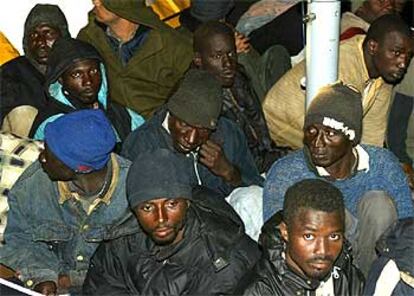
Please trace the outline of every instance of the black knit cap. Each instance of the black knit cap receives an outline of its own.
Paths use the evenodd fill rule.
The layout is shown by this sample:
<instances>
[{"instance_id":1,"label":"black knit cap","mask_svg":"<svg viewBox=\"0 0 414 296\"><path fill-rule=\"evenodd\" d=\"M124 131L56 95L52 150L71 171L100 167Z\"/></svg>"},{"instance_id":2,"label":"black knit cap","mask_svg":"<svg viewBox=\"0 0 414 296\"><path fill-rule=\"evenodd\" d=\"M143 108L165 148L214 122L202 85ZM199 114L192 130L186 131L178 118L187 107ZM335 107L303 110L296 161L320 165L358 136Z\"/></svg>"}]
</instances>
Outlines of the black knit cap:
<instances>
[{"instance_id":1,"label":"black knit cap","mask_svg":"<svg viewBox=\"0 0 414 296\"><path fill-rule=\"evenodd\" d=\"M233 8L235 4L233 0L192 0L191 2L190 13L191 15L202 22L214 20L220 20L225 18Z\"/></svg>"},{"instance_id":2,"label":"black knit cap","mask_svg":"<svg viewBox=\"0 0 414 296\"><path fill-rule=\"evenodd\" d=\"M68 30L68 26L67 21L65 16L61 10L57 5L43 4L37 4L32 8L27 17L25 22L24 29L23 46L25 54L28 55L28 38L32 30L37 26L41 24L46 24L60 31L61 37L70 37L70 34Z\"/></svg>"},{"instance_id":3,"label":"black knit cap","mask_svg":"<svg viewBox=\"0 0 414 296\"><path fill-rule=\"evenodd\" d=\"M190 69L185 75L177 90L170 98L167 104L168 110L176 117L191 125L211 129L215 129L219 118L222 106L222 86L216 78L208 72L204 70L194 69Z\"/></svg>"},{"instance_id":4,"label":"black knit cap","mask_svg":"<svg viewBox=\"0 0 414 296\"><path fill-rule=\"evenodd\" d=\"M133 209L139 204L148 200L160 198L166 198L170 199L179 198L192 199L192 189L196 184L190 161L184 156L167 149L160 149L139 155L134 161L129 170L126 183L127 197L131 208Z\"/></svg>"},{"instance_id":5,"label":"black knit cap","mask_svg":"<svg viewBox=\"0 0 414 296\"><path fill-rule=\"evenodd\" d=\"M311 125L316 123L324 125L342 132L345 136L355 144L360 142L362 134L362 119L363 115L362 100L361 94L353 87L349 85L345 85L341 82L336 82L336 83L323 87L322 87L313 100L307 111L305 118L304 129L305 130Z\"/></svg>"},{"instance_id":6,"label":"black knit cap","mask_svg":"<svg viewBox=\"0 0 414 296\"><path fill-rule=\"evenodd\" d=\"M59 38L54 44L48 58L48 65L46 75L46 81L45 83L46 87L58 80L59 77L72 65L76 62L87 59L93 59L98 61L103 62L102 58L95 48L90 44L86 42L79 40L71 38Z\"/></svg>"}]
</instances>

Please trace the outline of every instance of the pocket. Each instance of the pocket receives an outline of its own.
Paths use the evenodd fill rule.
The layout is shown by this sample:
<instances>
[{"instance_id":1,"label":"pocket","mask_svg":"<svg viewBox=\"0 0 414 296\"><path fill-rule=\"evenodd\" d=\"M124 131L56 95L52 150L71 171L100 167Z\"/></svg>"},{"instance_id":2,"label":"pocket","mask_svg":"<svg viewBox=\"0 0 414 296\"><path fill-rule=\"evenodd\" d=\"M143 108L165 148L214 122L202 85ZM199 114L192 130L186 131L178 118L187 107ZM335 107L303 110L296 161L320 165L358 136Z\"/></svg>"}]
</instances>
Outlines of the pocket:
<instances>
[{"instance_id":1,"label":"pocket","mask_svg":"<svg viewBox=\"0 0 414 296\"><path fill-rule=\"evenodd\" d=\"M64 224L52 222L46 224L42 224L36 227L33 232L33 241L54 242L60 242L69 241L72 239L73 235L72 229Z\"/></svg>"}]
</instances>

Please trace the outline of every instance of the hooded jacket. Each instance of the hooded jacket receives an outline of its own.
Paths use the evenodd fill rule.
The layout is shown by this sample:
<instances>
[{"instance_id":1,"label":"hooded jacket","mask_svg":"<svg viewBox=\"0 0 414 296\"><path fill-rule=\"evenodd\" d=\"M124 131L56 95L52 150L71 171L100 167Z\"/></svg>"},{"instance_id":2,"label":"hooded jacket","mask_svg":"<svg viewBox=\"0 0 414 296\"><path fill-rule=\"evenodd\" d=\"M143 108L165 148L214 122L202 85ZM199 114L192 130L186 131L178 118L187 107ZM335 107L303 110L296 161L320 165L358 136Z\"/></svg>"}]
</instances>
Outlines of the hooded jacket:
<instances>
[{"instance_id":1,"label":"hooded jacket","mask_svg":"<svg viewBox=\"0 0 414 296\"><path fill-rule=\"evenodd\" d=\"M398 221L387 231L386 231L378 241L376 248L380 256L373 264L367 280L367 284L364 291L364 295L402 295L406 296L414 294L414 265L413 261L414 247L414 218L406 218Z\"/></svg>"},{"instance_id":2,"label":"hooded jacket","mask_svg":"<svg viewBox=\"0 0 414 296\"><path fill-rule=\"evenodd\" d=\"M146 8L143 0L104 0L103 4L107 9L125 19L148 28L149 32L142 43L133 53L132 58L124 65L117 52L112 46L106 31L107 27L97 21L93 12L89 13L89 24L79 32L78 38L92 44L99 52L103 58L107 67L109 82L111 86L110 92L111 96L117 102L138 112L147 118L152 115L155 109L163 104L171 93L174 86L188 67L192 59L192 50L190 41L160 21L150 8Z\"/></svg>"},{"instance_id":3,"label":"hooded jacket","mask_svg":"<svg viewBox=\"0 0 414 296\"><path fill-rule=\"evenodd\" d=\"M73 112L78 109L75 102L71 101L66 95L61 84L58 80L64 72L78 60L87 59L92 59L100 62L101 80L102 80L98 96L98 102L99 108L104 110L115 130L118 137L118 141L123 141L130 132L144 122L143 118L136 113L115 103L112 103L107 97L108 87L105 73L105 69L102 59L98 53L91 45L81 41L73 39L62 39L57 40L49 57L45 85L50 98L46 109L40 111L33 124L30 135L37 139L43 139L46 124L67 113Z\"/></svg>"},{"instance_id":4,"label":"hooded jacket","mask_svg":"<svg viewBox=\"0 0 414 296\"><path fill-rule=\"evenodd\" d=\"M280 215L276 214L263 226L260 240L264 250L261 258L252 271L243 278L236 291L236 295L265 296L276 295L281 296L304 295L310 296L314 295L321 282L316 280L305 279L291 270L286 263L284 256L285 245L278 228L280 220ZM364 281L362 273L352 264L351 247L346 242L339 256L336 260L332 269L330 276L332 275L334 295L341 296L353 296L362 295Z\"/></svg>"},{"instance_id":5,"label":"hooded jacket","mask_svg":"<svg viewBox=\"0 0 414 296\"><path fill-rule=\"evenodd\" d=\"M41 23L45 23L59 30L62 37L66 38L70 36L68 29L66 18L57 5L37 4L30 12L25 22L24 30L23 45L25 55L12 60L0 67L0 96L1 100L0 109L0 121L4 123L7 121L7 128L4 124L1 130L7 130L22 136L28 136L32 122L37 114L37 110L45 109L47 98L43 86L45 81L44 74L39 71L38 64L31 55L28 49L28 37L32 30ZM25 123L20 119L25 117Z\"/></svg>"},{"instance_id":6,"label":"hooded jacket","mask_svg":"<svg viewBox=\"0 0 414 296\"><path fill-rule=\"evenodd\" d=\"M231 207L223 200L217 203L218 199L212 191L199 187L194 190L191 204L186 216L183 240L175 245L160 247L155 245L150 238L142 232L102 244L93 259L84 284L83 292L87 295L225 295L231 294L240 279L255 263L260 255L257 244L245 234L243 223Z\"/></svg>"}]
</instances>

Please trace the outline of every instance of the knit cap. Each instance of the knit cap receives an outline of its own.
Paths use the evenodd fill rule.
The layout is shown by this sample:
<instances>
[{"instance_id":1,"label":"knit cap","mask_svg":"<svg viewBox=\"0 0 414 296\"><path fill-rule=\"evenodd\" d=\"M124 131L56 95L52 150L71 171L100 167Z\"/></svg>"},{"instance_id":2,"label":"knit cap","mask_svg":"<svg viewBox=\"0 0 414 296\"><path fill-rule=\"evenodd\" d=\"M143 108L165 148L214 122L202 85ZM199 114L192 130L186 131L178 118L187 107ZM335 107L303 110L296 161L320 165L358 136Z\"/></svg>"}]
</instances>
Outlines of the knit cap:
<instances>
[{"instance_id":1,"label":"knit cap","mask_svg":"<svg viewBox=\"0 0 414 296\"><path fill-rule=\"evenodd\" d=\"M127 197L131 208L133 209L139 204L148 200L160 198L166 198L170 199L179 198L192 199L192 189L195 184L195 178L192 172L191 163L184 156L167 149L159 149L153 151L141 154L135 159L129 170L126 183Z\"/></svg>"},{"instance_id":2,"label":"knit cap","mask_svg":"<svg viewBox=\"0 0 414 296\"><path fill-rule=\"evenodd\" d=\"M219 20L223 19L227 16L234 6L234 0L192 0L191 2L190 13L191 15L202 22L214 20Z\"/></svg>"},{"instance_id":3,"label":"knit cap","mask_svg":"<svg viewBox=\"0 0 414 296\"><path fill-rule=\"evenodd\" d=\"M351 141L356 145L360 142L362 134L362 118L363 114L362 107L362 98L360 93L353 87L349 85L345 85L341 82L338 82L321 88L313 100L307 111L305 118L304 129L306 129L311 125L317 123L332 128L341 132Z\"/></svg>"},{"instance_id":4,"label":"knit cap","mask_svg":"<svg viewBox=\"0 0 414 296\"><path fill-rule=\"evenodd\" d=\"M24 51L27 56L28 52L28 38L32 30L37 26L44 23L50 26L59 30L62 37L66 38L71 36L68 30L68 25L65 16L61 10L57 5L43 4L37 4L32 8L27 17L25 22L24 29L23 45Z\"/></svg>"},{"instance_id":5,"label":"knit cap","mask_svg":"<svg viewBox=\"0 0 414 296\"><path fill-rule=\"evenodd\" d=\"M177 90L170 98L167 104L167 108L173 115L191 125L211 129L215 129L219 118L222 106L222 87L216 78L205 70L194 69L190 69L185 75Z\"/></svg>"},{"instance_id":6,"label":"knit cap","mask_svg":"<svg viewBox=\"0 0 414 296\"><path fill-rule=\"evenodd\" d=\"M86 109L67 114L46 125L45 132L45 142L47 146L60 161L77 173L89 173L102 168L107 164L110 159L110 155L116 143L116 138L112 126L101 109Z\"/></svg>"}]
</instances>

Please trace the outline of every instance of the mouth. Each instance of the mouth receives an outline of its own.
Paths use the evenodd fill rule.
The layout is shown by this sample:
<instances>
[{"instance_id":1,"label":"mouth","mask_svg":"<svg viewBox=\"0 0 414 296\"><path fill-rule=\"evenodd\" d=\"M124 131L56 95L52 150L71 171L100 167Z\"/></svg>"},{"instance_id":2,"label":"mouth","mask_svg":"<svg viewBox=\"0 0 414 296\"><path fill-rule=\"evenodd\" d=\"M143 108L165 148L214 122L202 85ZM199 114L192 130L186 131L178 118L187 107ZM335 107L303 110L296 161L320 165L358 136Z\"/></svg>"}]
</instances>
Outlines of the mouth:
<instances>
[{"instance_id":1,"label":"mouth","mask_svg":"<svg viewBox=\"0 0 414 296\"><path fill-rule=\"evenodd\" d=\"M315 269L318 270L324 270L329 269L331 265L331 261L325 260L317 260L319 261L314 261L309 264Z\"/></svg>"},{"instance_id":2,"label":"mouth","mask_svg":"<svg viewBox=\"0 0 414 296\"><path fill-rule=\"evenodd\" d=\"M177 143L177 145L181 151L185 152L186 153L190 152L190 151L194 149L190 146L187 146L181 143Z\"/></svg>"},{"instance_id":3,"label":"mouth","mask_svg":"<svg viewBox=\"0 0 414 296\"><path fill-rule=\"evenodd\" d=\"M394 72L392 75L393 78L398 80L399 79L403 78L404 74L405 76L405 71L397 71L399 72Z\"/></svg>"},{"instance_id":4,"label":"mouth","mask_svg":"<svg viewBox=\"0 0 414 296\"><path fill-rule=\"evenodd\" d=\"M172 233L173 232L173 228L168 227L164 227L162 228L158 228L154 231L154 235L160 238L162 238L166 237Z\"/></svg>"}]
</instances>

